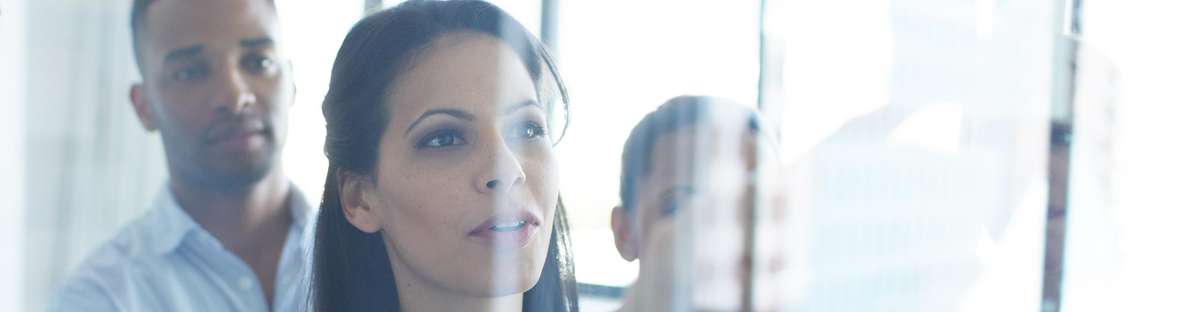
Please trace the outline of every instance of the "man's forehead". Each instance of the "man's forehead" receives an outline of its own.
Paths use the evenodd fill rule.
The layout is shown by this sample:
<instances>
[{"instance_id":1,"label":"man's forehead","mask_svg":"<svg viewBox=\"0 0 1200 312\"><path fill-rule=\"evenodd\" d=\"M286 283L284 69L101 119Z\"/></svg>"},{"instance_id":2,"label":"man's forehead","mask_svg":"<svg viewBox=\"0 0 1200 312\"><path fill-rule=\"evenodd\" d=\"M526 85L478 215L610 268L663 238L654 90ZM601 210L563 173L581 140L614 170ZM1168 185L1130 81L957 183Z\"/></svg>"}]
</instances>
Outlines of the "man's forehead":
<instances>
[{"instance_id":1,"label":"man's forehead","mask_svg":"<svg viewBox=\"0 0 1200 312\"><path fill-rule=\"evenodd\" d=\"M147 8L144 31L150 46L163 53L170 50L196 45L213 46L237 46L240 40L265 37L278 40L278 19L271 0L154 0Z\"/></svg>"}]
</instances>

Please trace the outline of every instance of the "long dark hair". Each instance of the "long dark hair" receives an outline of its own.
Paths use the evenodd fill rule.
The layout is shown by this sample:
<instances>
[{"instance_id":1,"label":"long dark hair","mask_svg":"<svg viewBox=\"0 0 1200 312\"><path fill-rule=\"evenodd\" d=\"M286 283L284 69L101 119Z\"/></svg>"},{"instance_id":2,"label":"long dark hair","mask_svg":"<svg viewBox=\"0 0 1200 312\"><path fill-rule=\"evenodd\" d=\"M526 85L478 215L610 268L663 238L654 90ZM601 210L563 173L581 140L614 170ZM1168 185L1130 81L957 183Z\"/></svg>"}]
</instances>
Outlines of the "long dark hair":
<instances>
[{"instance_id":1,"label":"long dark hair","mask_svg":"<svg viewBox=\"0 0 1200 312\"><path fill-rule=\"evenodd\" d=\"M380 140L389 121L385 100L387 88L410 67L419 52L440 36L462 32L475 32L495 37L514 49L537 86L537 95L542 103L558 103L562 106L546 104L548 110L561 109L564 130L568 99L566 91L553 60L539 41L506 12L486 2L474 0L431 1L411 0L400 5L374 14L358 22L346 36L334 63L328 93L322 106L327 128L325 150L329 166L315 234L311 299L316 311L400 311L396 286L381 233L363 233L347 221L341 206L339 172L370 176L374 174L378 158ZM561 198L557 202L550 244L541 275L534 287L523 294L524 311L577 311L577 295L568 229Z\"/></svg>"}]
</instances>

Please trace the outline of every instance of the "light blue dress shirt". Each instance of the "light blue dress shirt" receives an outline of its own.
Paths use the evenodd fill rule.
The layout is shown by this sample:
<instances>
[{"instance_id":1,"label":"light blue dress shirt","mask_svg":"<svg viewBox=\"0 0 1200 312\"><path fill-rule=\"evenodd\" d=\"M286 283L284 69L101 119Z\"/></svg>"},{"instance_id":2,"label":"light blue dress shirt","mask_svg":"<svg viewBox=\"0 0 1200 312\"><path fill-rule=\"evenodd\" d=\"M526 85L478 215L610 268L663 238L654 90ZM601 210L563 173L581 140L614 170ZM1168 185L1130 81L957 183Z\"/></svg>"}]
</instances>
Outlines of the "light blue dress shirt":
<instances>
[{"instance_id":1,"label":"light blue dress shirt","mask_svg":"<svg viewBox=\"0 0 1200 312\"><path fill-rule=\"evenodd\" d=\"M75 269L50 304L50 311L268 311L268 304L256 275L246 263L222 246L218 240L195 222L180 206L168 188L164 187L148 212L122 229L114 238L97 249ZM309 222L312 211L295 186L290 188L288 203L293 219L278 263L272 309L276 311L306 311L310 267L311 235Z\"/></svg>"}]
</instances>

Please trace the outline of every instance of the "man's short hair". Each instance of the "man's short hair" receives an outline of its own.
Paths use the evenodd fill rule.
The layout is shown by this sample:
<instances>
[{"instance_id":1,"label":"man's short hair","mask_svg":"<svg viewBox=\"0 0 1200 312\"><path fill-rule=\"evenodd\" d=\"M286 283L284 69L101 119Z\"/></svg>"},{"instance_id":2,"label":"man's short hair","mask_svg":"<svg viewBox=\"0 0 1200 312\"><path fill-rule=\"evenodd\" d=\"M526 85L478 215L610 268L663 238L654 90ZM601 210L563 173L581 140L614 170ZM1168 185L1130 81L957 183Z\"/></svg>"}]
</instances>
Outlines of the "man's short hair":
<instances>
[{"instance_id":1,"label":"man's short hair","mask_svg":"<svg viewBox=\"0 0 1200 312\"><path fill-rule=\"evenodd\" d=\"M738 107L743 116L720 116L724 117L744 118L746 127L754 134L760 133L760 118L757 112L751 109L724 99L706 96L679 96L669 100L654 111L646 115L631 132L624 146L620 182L620 197L622 205L628 213L636 209L636 199L641 178L647 176L653 169L651 165L654 146L659 138L693 125L712 123L716 116L712 116L718 105Z\"/></svg>"},{"instance_id":2,"label":"man's short hair","mask_svg":"<svg viewBox=\"0 0 1200 312\"><path fill-rule=\"evenodd\" d=\"M142 64L140 47L143 33L142 29L145 23L145 16L149 6L154 0L134 0L131 15L131 32L135 61L139 68L139 70L143 68L144 64Z\"/></svg>"},{"instance_id":3,"label":"man's short hair","mask_svg":"<svg viewBox=\"0 0 1200 312\"><path fill-rule=\"evenodd\" d=\"M142 59L141 44L143 39L145 24L147 19L146 16L149 6L159 0L134 0L131 11L130 22L132 42L132 46L136 63L140 71L144 69L144 65ZM268 0L272 7L275 7L275 0Z\"/></svg>"}]
</instances>

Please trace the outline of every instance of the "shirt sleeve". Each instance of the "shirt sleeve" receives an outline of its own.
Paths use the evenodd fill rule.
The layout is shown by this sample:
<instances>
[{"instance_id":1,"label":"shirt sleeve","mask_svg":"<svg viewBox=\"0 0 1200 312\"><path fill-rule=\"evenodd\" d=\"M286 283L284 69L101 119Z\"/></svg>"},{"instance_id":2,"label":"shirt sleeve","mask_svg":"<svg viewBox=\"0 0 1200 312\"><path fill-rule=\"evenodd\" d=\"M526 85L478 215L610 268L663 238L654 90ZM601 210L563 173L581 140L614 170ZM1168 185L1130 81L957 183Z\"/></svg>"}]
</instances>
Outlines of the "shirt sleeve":
<instances>
[{"instance_id":1,"label":"shirt sleeve","mask_svg":"<svg viewBox=\"0 0 1200 312\"><path fill-rule=\"evenodd\" d=\"M121 311L117 306L110 294L98 279L77 276L70 279L57 292L50 303L47 311L51 312L84 311Z\"/></svg>"}]
</instances>

